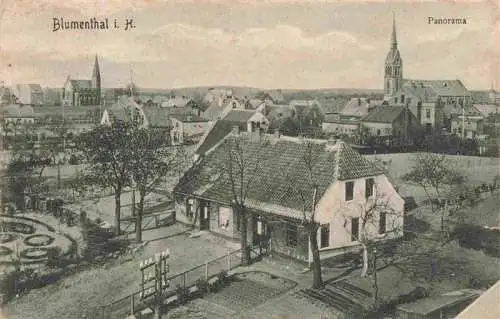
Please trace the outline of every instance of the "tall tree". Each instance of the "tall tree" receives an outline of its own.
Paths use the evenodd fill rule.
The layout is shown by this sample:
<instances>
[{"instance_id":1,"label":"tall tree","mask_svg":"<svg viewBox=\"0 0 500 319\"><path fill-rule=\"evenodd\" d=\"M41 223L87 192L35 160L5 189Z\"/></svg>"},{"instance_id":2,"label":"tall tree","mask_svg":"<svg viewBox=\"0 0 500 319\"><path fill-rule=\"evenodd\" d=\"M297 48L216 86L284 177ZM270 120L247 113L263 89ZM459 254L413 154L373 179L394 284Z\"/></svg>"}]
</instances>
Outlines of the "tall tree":
<instances>
[{"instance_id":1,"label":"tall tree","mask_svg":"<svg viewBox=\"0 0 500 319\"><path fill-rule=\"evenodd\" d=\"M467 178L456 166L456 163L447 156L443 154L427 153L422 153L417 155L413 165L408 173L403 175L402 179L407 182L414 185L420 186L424 192L428 201L429 201L432 212L436 214L440 214L441 222L441 232L445 233L445 219L450 207L449 204L452 199L450 196L454 196L450 190L455 189L466 182Z\"/></svg>"},{"instance_id":2,"label":"tall tree","mask_svg":"<svg viewBox=\"0 0 500 319\"><path fill-rule=\"evenodd\" d=\"M176 154L178 150L174 147L168 147L166 136L163 134L158 134L157 130L149 128L145 128L133 127L131 135L131 151L130 171L133 183L139 195L139 200L136 213L136 242L142 242L142 220L144 209L145 198L149 194L163 181L165 177L175 169L179 163Z\"/></svg>"},{"instance_id":3,"label":"tall tree","mask_svg":"<svg viewBox=\"0 0 500 319\"><path fill-rule=\"evenodd\" d=\"M120 235L120 229L121 196L124 188L130 185L131 174L130 169L133 158L132 153L132 149L131 133L136 124L132 122L115 121L110 125L101 125L91 130L80 135L76 147L84 156L88 165L87 174L92 175L89 179L95 182L100 186L104 188L110 188L113 190L115 202L115 234Z\"/></svg>"},{"instance_id":4,"label":"tall tree","mask_svg":"<svg viewBox=\"0 0 500 319\"><path fill-rule=\"evenodd\" d=\"M317 236L320 225L316 220L317 205L321 197L318 195L318 186L316 183L318 176L315 174L319 173L314 168L318 159L317 152L315 152L314 142L307 140L304 143L305 150L301 157L301 162L306 170L308 182L294 186L294 183L290 183L296 194L300 197L303 204L302 215L302 224L307 232L309 240L309 245L312 255L312 261L311 265L313 276L313 281L312 288L317 289L323 287L323 282L322 278L320 254ZM312 185L312 198L308 198L311 189L307 189Z\"/></svg>"},{"instance_id":5,"label":"tall tree","mask_svg":"<svg viewBox=\"0 0 500 319\"><path fill-rule=\"evenodd\" d=\"M241 260L241 265L247 265L251 262L250 249L247 238L248 224L248 213L247 215L246 201L253 177L261 167L262 163L256 160L250 153L255 150L250 147L250 143L246 143L246 139L242 134L234 138L230 138L225 141L225 151L226 155L223 165L223 171L227 176L230 182L233 201L233 208L237 215L239 222L240 240L242 253Z\"/></svg>"}]
</instances>

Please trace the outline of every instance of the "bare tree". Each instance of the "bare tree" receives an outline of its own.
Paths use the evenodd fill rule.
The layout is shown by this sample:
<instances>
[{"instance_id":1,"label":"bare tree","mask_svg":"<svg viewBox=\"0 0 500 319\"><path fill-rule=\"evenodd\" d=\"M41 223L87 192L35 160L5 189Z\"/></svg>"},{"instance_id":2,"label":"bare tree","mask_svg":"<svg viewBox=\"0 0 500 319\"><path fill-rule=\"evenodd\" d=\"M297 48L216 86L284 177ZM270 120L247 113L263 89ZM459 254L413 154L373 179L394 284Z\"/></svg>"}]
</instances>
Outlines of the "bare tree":
<instances>
[{"instance_id":1,"label":"bare tree","mask_svg":"<svg viewBox=\"0 0 500 319\"><path fill-rule=\"evenodd\" d=\"M223 166L223 170L229 179L231 187L232 199L233 208L238 216L239 222L240 238L242 254L241 261L241 265L247 265L251 262L250 251L247 240L248 216L247 214L246 201L252 181L252 177L256 174L261 167L262 163L258 161L251 155L252 148L249 146L258 143L246 143L246 136L240 135L235 138L228 138L225 142L225 158Z\"/></svg>"},{"instance_id":2,"label":"bare tree","mask_svg":"<svg viewBox=\"0 0 500 319\"><path fill-rule=\"evenodd\" d=\"M362 269L361 276L366 277L369 271L370 253L380 240L396 235L402 235L403 231L403 225L402 221L403 215L403 211L399 211L393 208L392 202L392 194L385 193L374 181L373 188L373 195L358 203L353 208L361 214L355 216L344 214L345 221L344 225L351 238L359 243L362 249ZM359 226L357 233L350 230L348 220L350 218L352 223L352 217L359 218ZM361 194L362 197L365 198L364 194ZM347 209L342 210L347 212Z\"/></svg>"},{"instance_id":3,"label":"bare tree","mask_svg":"<svg viewBox=\"0 0 500 319\"><path fill-rule=\"evenodd\" d=\"M445 234L445 217L449 213L450 203L456 195L450 190L464 184L467 179L465 175L458 170L455 163L450 158L443 154L423 153L417 156L411 169L407 174L403 175L402 179L407 182L414 185L420 186L423 190L430 205L432 212L436 214L440 213L441 221L441 232Z\"/></svg>"},{"instance_id":4,"label":"bare tree","mask_svg":"<svg viewBox=\"0 0 500 319\"><path fill-rule=\"evenodd\" d=\"M145 197L151 193L162 181L178 164L176 153L176 149L172 147L167 147L167 141L164 134L157 134L156 129L146 128L135 128L132 132L131 141L132 153L131 151L130 171L132 179L139 194L139 202L135 216L136 220L136 242L142 242L142 220L144 209Z\"/></svg>"},{"instance_id":5,"label":"bare tree","mask_svg":"<svg viewBox=\"0 0 500 319\"><path fill-rule=\"evenodd\" d=\"M313 275L313 281L312 288L317 289L323 287L323 283L321 269L321 262L317 236L320 225L316 220L317 204L321 198L318 193L317 177L314 170L315 165L317 162L319 153L315 151L315 142L308 140L304 140L304 146L305 150L301 157L301 163L305 167L307 174L307 181L298 186L292 181L289 185L300 198L303 204L302 213L302 218L301 222L308 235L309 241L309 246L311 250L312 258L311 266ZM312 198L308 198L310 193L309 186L312 186Z\"/></svg>"}]
</instances>

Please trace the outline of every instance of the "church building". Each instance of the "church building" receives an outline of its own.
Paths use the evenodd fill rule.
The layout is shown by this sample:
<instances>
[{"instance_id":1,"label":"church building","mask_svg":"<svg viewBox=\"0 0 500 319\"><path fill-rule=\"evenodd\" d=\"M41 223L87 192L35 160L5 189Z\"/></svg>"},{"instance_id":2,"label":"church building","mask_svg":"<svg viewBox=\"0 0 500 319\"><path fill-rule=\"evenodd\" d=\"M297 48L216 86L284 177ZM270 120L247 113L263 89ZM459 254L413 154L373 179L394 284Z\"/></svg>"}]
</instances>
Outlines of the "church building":
<instances>
[{"instance_id":1,"label":"church building","mask_svg":"<svg viewBox=\"0 0 500 319\"><path fill-rule=\"evenodd\" d=\"M415 116L427 135L438 135L444 130L449 130L448 124L450 115L449 113L454 112L458 109L466 108L471 106L471 95L467 89L460 80L425 80L407 79L403 78L403 62L398 48L395 19L393 19L390 48L385 60L384 81L384 99L391 105L406 105Z\"/></svg>"},{"instance_id":2,"label":"church building","mask_svg":"<svg viewBox=\"0 0 500 319\"><path fill-rule=\"evenodd\" d=\"M99 64L97 55L96 55L91 80L73 79L69 76L68 76L64 85L62 95L62 99L63 105L68 106L100 105L101 101L101 80Z\"/></svg>"}]
</instances>

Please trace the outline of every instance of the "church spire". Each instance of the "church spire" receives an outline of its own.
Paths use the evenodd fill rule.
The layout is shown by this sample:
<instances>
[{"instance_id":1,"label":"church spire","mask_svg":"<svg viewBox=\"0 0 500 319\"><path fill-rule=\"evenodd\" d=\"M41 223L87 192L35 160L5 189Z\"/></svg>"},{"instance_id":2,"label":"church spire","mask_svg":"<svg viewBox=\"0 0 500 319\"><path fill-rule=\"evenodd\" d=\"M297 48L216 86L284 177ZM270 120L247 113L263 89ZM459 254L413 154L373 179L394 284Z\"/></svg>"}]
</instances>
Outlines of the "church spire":
<instances>
[{"instance_id":1,"label":"church spire","mask_svg":"<svg viewBox=\"0 0 500 319\"><path fill-rule=\"evenodd\" d=\"M391 38L391 47L393 48L397 48L397 43L396 28L395 15L393 11L393 22Z\"/></svg>"},{"instance_id":2,"label":"church spire","mask_svg":"<svg viewBox=\"0 0 500 319\"><path fill-rule=\"evenodd\" d=\"M95 56L95 60L93 69L91 83L92 81L92 87L95 91L95 103L99 106L101 102L101 78L100 71L97 53Z\"/></svg>"}]
</instances>

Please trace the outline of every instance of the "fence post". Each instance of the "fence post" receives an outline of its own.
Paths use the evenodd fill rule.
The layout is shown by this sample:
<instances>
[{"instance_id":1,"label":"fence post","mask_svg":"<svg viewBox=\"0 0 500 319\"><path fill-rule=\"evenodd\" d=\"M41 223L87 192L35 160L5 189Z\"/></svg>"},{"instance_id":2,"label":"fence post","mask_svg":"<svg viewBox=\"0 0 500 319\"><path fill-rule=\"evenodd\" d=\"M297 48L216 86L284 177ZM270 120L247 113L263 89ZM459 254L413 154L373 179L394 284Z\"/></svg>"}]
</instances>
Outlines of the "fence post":
<instances>
[{"instance_id":1,"label":"fence post","mask_svg":"<svg viewBox=\"0 0 500 319\"><path fill-rule=\"evenodd\" d=\"M183 287L185 290L186 286L186 272L184 272L183 275Z\"/></svg>"},{"instance_id":2,"label":"fence post","mask_svg":"<svg viewBox=\"0 0 500 319\"><path fill-rule=\"evenodd\" d=\"M208 263L206 260L205 265L205 280L209 281L208 280Z\"/></svg>"},{"instance_id":3,"label":"fence post","mask_svg":"<svg viewBox=\"0 0 500 319\"><path fill-rule=\"evenodd\" d=\"M231 255L230 251L227 255L228 258L227 259L228 271L232 270L231 269Z\"/></svg>"},{"instance_id":4,"label":"fence post","mask_svg":"<svg viewBox=\"0 0 500 319\"><path fill-rule=\"evenodd\" d=\"M135 311L134 306L134 294L132 294L131 297L131 316L134 316Z\"/></svg>"}]
</instances>

